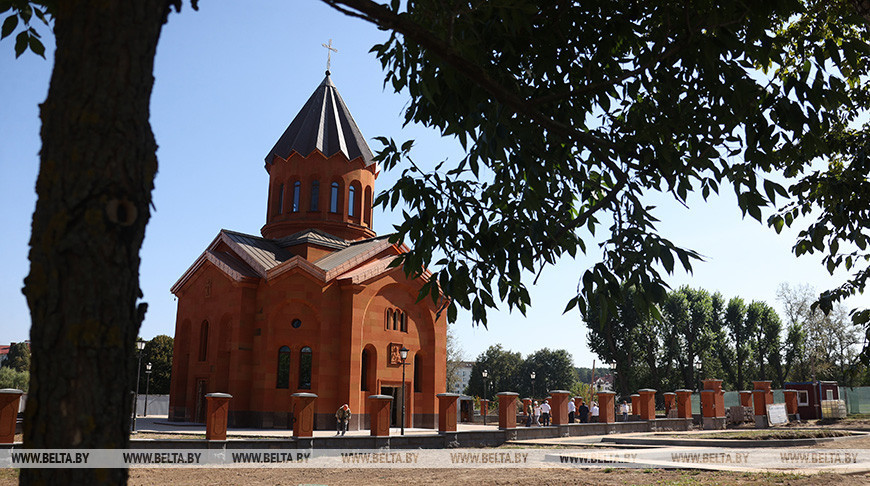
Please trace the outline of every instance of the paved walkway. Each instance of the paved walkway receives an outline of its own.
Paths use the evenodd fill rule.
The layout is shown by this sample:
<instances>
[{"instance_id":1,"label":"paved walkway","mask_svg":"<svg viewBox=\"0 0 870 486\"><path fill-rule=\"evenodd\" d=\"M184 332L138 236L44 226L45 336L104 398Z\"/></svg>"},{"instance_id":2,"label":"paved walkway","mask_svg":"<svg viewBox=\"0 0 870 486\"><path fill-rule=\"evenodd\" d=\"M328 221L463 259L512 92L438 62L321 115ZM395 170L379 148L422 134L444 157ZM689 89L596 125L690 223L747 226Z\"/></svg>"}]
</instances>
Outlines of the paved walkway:
<instances>
[{"instance_id":1,"label":"paved walkway","mask_svg":"<svg viewBox=\"0 0 870 486\"><path fill-rule=\"evenodd\" d=\"M139 416L136 421L136 430L140 432L185 435L200 435L205 434L205 424L185 422L170 422L166 416L149 416L144 418ZM237 438L248 437L285 438L292 438L292 429L274 429L234 428L230 427L227 431L227 436ZM495 425L469 424L457 424L457 431L475 431L498 430L497 421ZM438 435L437 429L405 428L405 435L423 436ZM336 435L336 431L328 430L314 430L314 437L332 437ZM368 429L353 431L347 431L346 436L371 436ZM401 434L401 428L391 428L390 435L397 436Z\"/></svg>"}]
</instances>

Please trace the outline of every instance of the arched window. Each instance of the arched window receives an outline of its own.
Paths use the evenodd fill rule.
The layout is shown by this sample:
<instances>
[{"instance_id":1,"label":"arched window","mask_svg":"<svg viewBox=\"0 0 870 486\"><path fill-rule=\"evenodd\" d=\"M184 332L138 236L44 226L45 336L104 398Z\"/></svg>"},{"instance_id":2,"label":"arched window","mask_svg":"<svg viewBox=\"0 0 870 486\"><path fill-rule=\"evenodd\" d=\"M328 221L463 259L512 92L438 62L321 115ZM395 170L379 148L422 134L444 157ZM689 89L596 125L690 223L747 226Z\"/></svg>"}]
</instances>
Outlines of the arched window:
<instances>
[{"instance_id":1,"label":"arched window","mask_svg":"<svg viewBox=\"0 0 870 486\"><path fill-rule=\"evenodd\" d=\"M407 324L407 314L403 312L402 311L400 318L400 329L403 333L408 331Z\"/></svg>"},{"instance_id":2,"label":"arched window","mask_svg":"<svg viewBox=\"0 0 870 486\"><path fill-rule=\"evenodd\" d=\"M201 325L200 333L199 350L198 361L206 361L207 357L208 347L208 341L209 325L208 321L203 321Z\"/></svg>"},{"instance_id":3,"label":"arched window","mask_svg":"<svg viewBox=\"0 0 870 486\"><path fill-rule=\"evenodd\" d=\"M290 359L291 353L290 347L283 346L278 350L277 379L276 388L283 389L289 388Z\"/></svg>"},{"instance_id":4,"label":"arched window","mask_svg":"<svg viewBox=\"0 0 870 486\"><path fill-rule=\"evenodd\" d=\"M311 192L310 211L319 211L319 180L313 180L311 188Z\"/></svg>"},{"instance_id":5,"label":"arched window","mask_svg":"<svg viewBox=\"0 0 870 486\"><path fill-rule=\"evenodd\" d=\"M352 184L349 188L348 209L348 216L352 217L356 216L355 211L356 189Z\"/></svg>"},{"instance_id":6,"label":"arched window","mask_svg":"<svg viewBox=\"0 0 870 486\"><path fill-rule=\"evenodd\" d=\"M400 311L396 310L393 314L392 330L398 330L399 328L399 322L401 318L401 314Z\"/></svg>"},{"instance_id":7,"label":"arched window","mask_svg":"<svg viewBox=\"0 0 870 486\"><path fill-rule=\"evenodd\" d=\"M420 360L419 354L415 354L413 362L413 388L414 392L422 392L420 381Z\"/></svg>"},{"instance_id":8,"label":"arched window","mask_svg":"<svg viewBox=\"0 0 870 486\"><path fill-rule=\"evenodd\" d=\"M332 213L338 213L339 184L336 181L331 184L330 195L330 207L329 211Z\"/></svg>"},{"instance_id":9,"label":"arched window","mask_svg":"<svg viewBox=\"0 0 870 486\"><path fill-rule=\"evenodd\" d=\"M385 328L386 330L390 330L392 325L393 319L393 313L392 309L387 309L386 314L386 324Z\"/></svg>"},{"instance_id":10,"label":"arched window","mask_svg":"<svg viewBox=\"0 0 870 486\"><path fill-rule=\"evenodd\" d=\"M371 226L372 196L372 188L366 185L364 199L362 210L362 215L365 225Z\"/></svg>"},{"instance_id":11,"label":"arched window","mask_svg":"<svg viewBox=\"0 0 870 486\"><path fill-rule=\"evenodd\" d=\"M361 356L361 377L360 381L361 391L369 391L368 380L368 372L369 374L368 366L369 354L368 350L364 349Z\"/></svg>"},{"instance_id":12,"label":"arched window","mask_svg":"<svg viewBox=\"0 0 870 486\"><path fill-rule=\"evenodd\" d=\"M275 214L281 214L283 210L284 189L284 185L283 183L279 185L278 190L276 195L275 208Z\"/></svg>"},{"instance_id":13,"label":"arched window","mask_svg":"<svg viewBox=\"0 0 870 486\"><path fill-rule=\"evenodd\" d=\"M292 212L298 212L300 209L301 187L301 184L298 180L294 183L293 194L293 201Z\"/></svg>"},{"instance_id":14,"label":"arched window","mask_svg":"<svg viewBox=\"0 0 870 486\"><path fill-rule=\"evenodd\" d=\"M303 389L310 390L312 382L312 348L305 346L300 351L299 380L299 389Z\"/></svg>"}]
</instances>

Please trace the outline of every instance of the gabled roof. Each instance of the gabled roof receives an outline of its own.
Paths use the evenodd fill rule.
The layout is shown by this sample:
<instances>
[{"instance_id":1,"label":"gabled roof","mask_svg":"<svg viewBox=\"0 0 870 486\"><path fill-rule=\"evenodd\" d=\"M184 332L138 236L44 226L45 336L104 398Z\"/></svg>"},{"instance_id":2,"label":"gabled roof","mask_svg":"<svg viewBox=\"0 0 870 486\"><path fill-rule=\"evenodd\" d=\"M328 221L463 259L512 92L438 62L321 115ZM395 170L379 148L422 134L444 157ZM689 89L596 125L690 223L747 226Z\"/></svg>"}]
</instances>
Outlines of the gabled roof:
<instances>
[{"instance_id":1,"label":"gabled roof","mask_svg":"<svg viewBox=\"0 0 870 486\"><path fill-rule=\"evenodd\" d=\"M308 230L277 240L269 239L222 229L209 246L171 288L171 293L177 293L202 265L209 262L237 282L255 282L261 279L270 280L288 271L298 268L324 283L339 278L352 278L354 282L366 280L386 271L391 257L385 257L375 260L378 255L392 246L387 235L359 241L346 241L319 230ZM285 247L307 242L334 248L338 250L313 262L291 254Z\"/></svg>"},{"instance_id":2,"label":"gabled roof","mask_svg":"<svg viewBox=\"0 0 870 486\"><path fill-rule=\"evenodd\" d=\"M342 152L349 161L361 157L367 166L374 164L373 155L358 127L328 74L302 108L265 158L267 166L271 163L276 155L286 160L294 152L306 157L316 150L328 158Z\"/></svg>"},{"instance_id":3,"label":"gabled roof","mask_svg":"<svg viewBox=\"0 0 870 486\"><path fill-rule=\"evenodd\" d=\"M302 231L293 234L273 241L280 247L285 248L301 244L315 244L324 247L334 249L343 249L349 247L349 242L343 239L327 233L321 230L315 228Z\"/></svg>"}]
</instances>

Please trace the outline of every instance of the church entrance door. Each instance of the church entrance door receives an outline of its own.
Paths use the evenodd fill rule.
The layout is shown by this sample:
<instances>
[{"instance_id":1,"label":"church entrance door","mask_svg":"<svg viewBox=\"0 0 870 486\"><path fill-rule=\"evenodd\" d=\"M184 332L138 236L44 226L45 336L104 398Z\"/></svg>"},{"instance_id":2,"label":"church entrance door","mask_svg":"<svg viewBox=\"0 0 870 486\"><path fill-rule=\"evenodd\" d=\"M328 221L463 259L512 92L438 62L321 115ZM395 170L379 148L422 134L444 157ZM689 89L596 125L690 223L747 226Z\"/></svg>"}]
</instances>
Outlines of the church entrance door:
<instances>
[{"instance_id":1,"label":"church entrance door","mask_svg":"<svg viewBox=\"0 0 870 486\"><path fill-rule=\"evenodd\" d=\"M401 387L383 386L381 389L381 395L388 395L394 397L391 403L390 420L390 427L400 427L400 413L401 403L400 399L401 393Z\"/></svg>"},{"instance_id":2,"label":"church entrance door","mask_svg":"<svg viewBox=\"0 0 870 486\"><path fill-rule=\"evenodd\" d=\"M196 383L195 392L196 401L194 421L198 423L205 423L206 407L206 401L205 397L207 386L207 379L197 379Z\"/></svg>"}]
</instances>

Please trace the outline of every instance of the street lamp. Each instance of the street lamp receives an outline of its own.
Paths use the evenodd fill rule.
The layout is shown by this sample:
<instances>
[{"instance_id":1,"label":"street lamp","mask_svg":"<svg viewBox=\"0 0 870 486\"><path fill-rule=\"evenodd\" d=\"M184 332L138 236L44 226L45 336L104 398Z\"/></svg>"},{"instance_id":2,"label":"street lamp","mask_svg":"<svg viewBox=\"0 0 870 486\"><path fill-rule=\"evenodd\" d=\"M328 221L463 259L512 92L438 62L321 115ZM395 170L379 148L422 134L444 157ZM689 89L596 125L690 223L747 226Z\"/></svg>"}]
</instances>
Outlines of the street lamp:
<instances>
[{"instance_id":1,"label":"street lamp","mask_svg":"<svg viewBox=\"0 0 870 486\"><path fill-rule=\"evenodd\" d=\"M134 398L134 407L131 424L131 432L135 432L136 428L136 419L138 404L139 384L139 380L141 373L141 362L142 352L145 346L145 341L140 338L136 341L136 345L138 353L137 378L136 387L136 392Z\"/></svg>"},{"instance_id":2,"label":"street lamp","mask_svg":"<svg viewBox=\"0 0 870 486\"><path fill-rule=\"evenodd\" d=\"M150 375L152 371L152 362L148 362L146 365L146 398L144 406L144 411L143 416L147 418L147 411L149 392L150 379Z\"/></svg>"},{"instance_id":3,"label":"street lamp","mask_svg":"<svg viewBox=\"0 0 870 486\"><path fill-rule=\"evenodd\" d=\"M483 369L482 373L484 388L484 400L487 400L487 383L488 371ZM486 425L486 413L484 413L483 416L483 424ZM481 411L483 412L483 408Z\"/></svg>"},{"instance_id":4,"label":"street lamp","mask_svg":"<svg viewBox=\"0 0 870 486\"><path fill-rule=\"evenodd\" d=\"M404 435L405 415L405 392L406 394L405 385L405 371L406 361L408 354L409 350L403 346L399 351L402 362L402 401L401 424L401 435Z\"/></svg>"},{"instance_id":5,"label":"street lamp","mask_svg":"<svg viewBox=\"0 0 870 486\"><path fill-rule=\"evenodd\" d=\"M694 361L694 366L698 376L698 388L700 391L701 387L702 362L699 355L698 357L697 355L695 363Z\"/></svg>"},{"instance_id":6,"label":"street lamp","mask_svg":"<svg viewBox=\"0 0 870 486\"><path fill-rule=\"evenodd\" d=\"M530 373L530 376L532 384L532 399L534 399L534 394L535 396L534 389L534 384L536 376L536 374L534 371Z\"/></svg>"}]
</instances>

